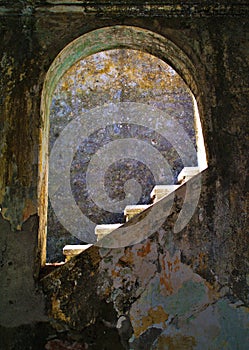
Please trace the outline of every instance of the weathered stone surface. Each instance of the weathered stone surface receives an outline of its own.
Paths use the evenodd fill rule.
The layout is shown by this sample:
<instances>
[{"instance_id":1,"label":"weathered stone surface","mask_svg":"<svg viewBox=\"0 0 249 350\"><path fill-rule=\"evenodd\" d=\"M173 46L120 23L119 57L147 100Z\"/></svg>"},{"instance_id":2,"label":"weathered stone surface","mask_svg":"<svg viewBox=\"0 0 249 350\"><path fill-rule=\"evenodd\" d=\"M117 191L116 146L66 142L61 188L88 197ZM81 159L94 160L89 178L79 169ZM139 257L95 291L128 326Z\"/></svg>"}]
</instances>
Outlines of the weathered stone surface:
<instances>
[{"instance_id":1,"label":"weathered stone surface","mask_svg":"<svg viewBox=\"0 0 249 350\"><path fill-rule=\"evenodd\" d=\"M42 349L51 341L56 339L65 344L89 344L90 349L110 349L115 343L115 349L146 349L147 343L153 349L212 349L216 348L247 349L248 335L248 155L246 122L248 118L248 6L246 1L206 1L164 2L159 5L147 2L146 8L138 1L133 5L129 2L101 7L88 2L86 7L62 6L42 1L0 1L0 59L1 65L0 106L0 200L2 208L0 226L1 252L1 311L0 315L1 349ZM47 311L43 311L43 298L37 288L33 273L39 266L42 246L42 236L37 243L37 199L46 204L46 194L40 191L43 197L37 198L37 174L46 183L44 163L37 164L37 148L40 143L38 127L45 127L45 122L40 116L41 92L46 73L58 53L71 41L92 30L118 24L146 28L167 38L176 50L166 49L155 34L146 41L135 35L137 45L149 52L169 62L184 79L194 92L200 112L208 158L209 170L202 177L202 195L191 222L183 231L173 234L171 227L179 208L171 216L159 232L148 240L133 247L110 250L91 248L91 253L74 258L42 281L47 301ZM104 41L111 41L109 36L98 45L102 51ZM135 45L131 38L126 40L133 49ZM49 311L50 323L46 320ZM42 216L43 208L38 213Z\"/></svg>"}]
</instances>

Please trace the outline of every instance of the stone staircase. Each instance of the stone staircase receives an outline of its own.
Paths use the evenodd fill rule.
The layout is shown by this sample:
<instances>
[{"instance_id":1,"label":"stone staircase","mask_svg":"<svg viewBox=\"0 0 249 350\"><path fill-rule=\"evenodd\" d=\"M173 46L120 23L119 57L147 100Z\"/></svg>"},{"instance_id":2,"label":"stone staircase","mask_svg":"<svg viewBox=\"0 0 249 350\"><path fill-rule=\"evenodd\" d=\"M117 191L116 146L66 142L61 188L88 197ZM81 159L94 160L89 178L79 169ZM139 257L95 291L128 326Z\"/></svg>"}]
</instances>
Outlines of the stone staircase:
<instances>
[{"instance_id":1,"label":"stone staircase","mask_svg":"<svg viewBox=\"0 0 249 350\"><path fill-rule=\"evenodd\" d=\"M128 222L132 218L141 213L145 210L149 208L159 201L177 190L181 186L189 180L200 172L199 167L184 167L177 177L177 184L169 185L156 185L151 192L150 197L152 203L147 205L129 205L125 207L124 212L125 221ZM83 252L92 246L92 244L86 244L84 245L66 245L63 249L63 253L65 256L65 261L67 262L73 257ZM121 227L124 224L120 223L115 224L100 224L95 227L95 233L97 237L97 241L99 241L107 235Z\"/></svg>"}]
</instances>

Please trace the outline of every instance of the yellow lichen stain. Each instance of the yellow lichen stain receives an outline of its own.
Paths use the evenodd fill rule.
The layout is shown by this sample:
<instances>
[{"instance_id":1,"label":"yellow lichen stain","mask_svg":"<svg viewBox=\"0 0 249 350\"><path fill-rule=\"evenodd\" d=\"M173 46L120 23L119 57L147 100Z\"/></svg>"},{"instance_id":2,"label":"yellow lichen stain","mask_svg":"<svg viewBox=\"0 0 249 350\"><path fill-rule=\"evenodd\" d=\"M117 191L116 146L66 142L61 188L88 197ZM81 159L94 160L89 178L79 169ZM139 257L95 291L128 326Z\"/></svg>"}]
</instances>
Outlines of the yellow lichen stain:
<instances>
[{"instance_id":1,"label":"yellow lichen stain","mask_svg":"<svg viewBox=\"0 0 249 350\"><path fill-rule=\"evenodd\" d=\"M67 93L75 88L78 94L86 93L87 87L92 91L98 90L101 86L101 90L112 90L114 85L118 89L125 90L129 90L130 82L136 85L137 92L155 90L156 95L163 90L174 91L183 87L184 83L180 76L174 72L165 62L158 62L158 58L146 53L134 50L126 49L124 50L121 49L117 50L111 50L107 53L98 53L90 56L72 66L67 72L64 79L60 83L61 92ZM80 88L76 88L79 81L81 82ZM118 69L122 66L122 70Z\"/></svg>"},{"instance_id":2,"label":"yellow lichen stain","mask_svg":"<svg viewBox=\"0 0 249 350\"><path fill-rule=\"evenodd\" d=\"M21 73L19 79L20 82L25 78L26 74L27 73Z\"/></svg>"},{"instance_id":3,"label":"yellow lichen stain","mask_svg":"<svg viewBox=\"0 0 249 350\"><path fill-rule=\"evenodd\" d=\"M186 336L179 334L172 336L161 336L159 339L157 346L157 350L193 350L196 345L196 341L194 337L190 336Z\"/></svg>"},{"instance_id":4,"label":"yellow lichen stain","mask_svg":"<svg viewBox=\"0 0 249 350\"><path fill-rule=\"evenodd\" d=\"M68 79L64 79L61 85L62 92L64 89L64 91L68 91L69 89L70 88L71 88L69 84L69 80Z\"/></svg>"},{"instance_id":5,"label":"yellow lichen stain","mask_svg":"<svg viewBox=\"0 0 249 350\"><path fill-rule=\"evenodd\" d=\"M11 77L13 73L13 69L14 67L13 66L14 62L14 58L11 58L11 66L10 64L6 71L6 75L10 78Z\"/></svg>"},{"instance_id":6,"label":"yellow lichen stain","mask_svg":"<svg viewBox=\"0 0 249 350\"><path fill-rule=\"evenodd\" d=\"M68 317L64 314L60 308L60 300L57 299L55 295L53 295L51 299L51 308L52 308L51 312L54 319L58 319L64 321L64 322L68 322L70 321L70 317Z\"/></svg>"},{"instance_id":7,"label":"yellow lichen stain","mask_svg":"<svg viewBox=\"0 0 249 350\"><path fill-rule=\"evenodd\" d=\"M109 72L115 67L113 62L108 60L108 61L105 62L104 66L105 67L101 69L97 69L97 72L100 74L107 74Z\"/></svg>"},{"instance_id":8,"label":"yellow lichen stain","mask_svg":"<svg viewBox=\"0 0 249 350\"><path fill-rule=\"evenodd\" d=\"M9 67L8 68L6 73L10 78L12 75L13 71L13 67L11 66Z\"/></svg>"},{"instance_id":9,"label":"yellow lichen stain","mask_svg":"<svg viewBox=\"0 0 249 350\"><path fill-rule=\"evenodd\" d=\"M161 305L160 305L155 308L152 309L152 308L148 310L148 314L140 319L136 320L134 318L130 318L132 319L134 324L133 325L134 333L135 337L138 337L150 327L153 325L158 324L162 324L163 328L166 328L166 322L168 319L168 314L166 313Z\"/></svg>"},{"instance_id":10,"label":"yellow lichen stain","mask_svg":"<svg viewBox=\"0 0 249 350\"><path fill-rule=\"evenodd\" d=\"M147 255L151 252L151 244L149 240L146 244L147 245L143 245L141 249L138 250L137 255L141 257L145 257Z\"/></svg>"}]
</instances>

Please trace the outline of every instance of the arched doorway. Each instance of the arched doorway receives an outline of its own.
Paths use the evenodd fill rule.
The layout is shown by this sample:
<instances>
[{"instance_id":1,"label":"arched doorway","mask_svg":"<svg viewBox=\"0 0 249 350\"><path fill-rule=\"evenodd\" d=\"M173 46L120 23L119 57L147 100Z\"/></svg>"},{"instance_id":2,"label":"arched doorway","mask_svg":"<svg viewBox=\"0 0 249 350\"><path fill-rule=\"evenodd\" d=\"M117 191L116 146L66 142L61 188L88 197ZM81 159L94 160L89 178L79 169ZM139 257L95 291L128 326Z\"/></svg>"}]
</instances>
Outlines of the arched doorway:
<instances>
[{"instance_id":1,"label":"arched doorway","mask_svg":"<svg viewBox=\"0 0 249 350\"><path fill-rule=\"evenodd\" d=\"M44 123L41 137L40 158L40 188L39 186L41 204L40 205L40 227L39 238L42 255L42 265L45 261L46 251L45 247L46 231L47 191L48 164L47 153L49 133L49 124L50 108L54 91L60 80L65 74L69 68L74 66L79 61L88 57L96 57L95 53L102 53L106 51L106 55L122 48L134 53L137 50L150 53L156 58L157 57L168 63L178 71L182 77L187 83L193 93L197 93L197 89L194 78L194 68L186 56L174 44L163 37L156 34L140 28L121 26L103 28L89 33L77 39L66 47L57 57L53 63L47 75L43 90L42 109ZM199 143L197 146L197 157L200 158L200 153L203 153L204 146L202 136L200 130L200 121L197 112L197 106L194 98L192 95L195 115L195 119L197 127L197 139ZM205 168L205 158L200 167Z\"/></svg>"}]
</instances>

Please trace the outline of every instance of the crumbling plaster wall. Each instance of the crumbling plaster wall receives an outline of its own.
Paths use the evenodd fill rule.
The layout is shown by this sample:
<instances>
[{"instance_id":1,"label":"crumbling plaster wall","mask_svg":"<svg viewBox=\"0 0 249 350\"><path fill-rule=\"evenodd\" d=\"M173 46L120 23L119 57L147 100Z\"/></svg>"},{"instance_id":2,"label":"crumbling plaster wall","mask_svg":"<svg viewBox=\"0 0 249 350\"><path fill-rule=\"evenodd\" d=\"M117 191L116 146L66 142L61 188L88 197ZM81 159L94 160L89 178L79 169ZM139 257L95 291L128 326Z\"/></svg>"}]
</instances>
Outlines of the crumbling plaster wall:
<instances>
[{"instance_id":1,"label":"crumbling plaster wall","mask_svg":"<svg viewBox=\"0 0 249 350\"><path fill-rule=\"evenodd\" d=\"M89 7L88 12L66 6L47 6L41 1L14 2L11 9L11 2L0 1L0 18L1 41L0 148L0 200L2 208L0 225L1 241L1 307L0 320L3 349L24 349L30 347L35 349L36 335L42 332L39 348L43 348L50 330L44 325L47 321L47 313L44 309L44 297L37 288L37 269L39 257L37 238L38 224L37 191L39 130L42 126L40 115L40 104L42 87L46 73L55 57L70 41L91 30L112 25L131 25L148 29L165 36L179 47L188 55L195 67L198 86L196 97L199 106L208 157L209 168L203 180L202 189L202 199L191 222L182 232L180 237L175 237L170 245L163 245L164 252L156 259L150 255L161 246L152 242L152 249L138 261L139 251L146 252L150 240L138 249L129 247L125 252L109 252L110 262L104 260L100 252L93 250L99 258L97 276L103 276L106 268L114 267L113 275L108 280L110 291L99 293L100 279L90 280L85 276L85 282L80 291L82 301L93 291L88 317L84 322L85 310L76 314L83 326L91 325L96 332L99 320L94 318L95 302L94 295L99 294L101 313L111 315L102 331L117 336L117 329L107 326L114 323L123 311L127 328L121 327L121 348L127 346L129 338L135 349L142 349L148 338L153 338L155 349L182 349L183 341L190 349L205 343L201 334L203 328L193 332L194 327L208 318L212 329L218 320L212 315L216 314L225 322L214 328L222 331L213 335L221 349L227 340L228 348L245 349L245 340L248 335L248 312L243 305L248 306L248 223L246 214L248 209L248 161L246 128L248 108L248 17L242 0L235 2L242 7L232 6L229 11L222 5L211 6L206 10L199 4L192 6L177 4L161 9L146 10L142 6L121 8L110 5L108 9ZM69 294L73 291L65 285L58 286L52 281L46 287L48 311L54 305L52 316L56 319L55 328L58 332L70 328L71 340L78 339L75 332L91 338L87 331L81 331L72 321L71 309L60 306L60 296ZM190 302L189 310L174 309L174 296L179 295L181 306L190 290L195 292L198 307L191 327L181 318L181 322L168 324L171 315L192 311ZM134 278L139 277L144 288L142 293L127 301L125 310L119 305L116 290L128 298L126 287L120 279L125 270L126 277L135 283ZM174 291L171 298L164 294L166 286L160 285L160 275L166 282L169 269L178 267L182 274L179 281L177 272L173 270ZM59 281L66 281L71 272L80 271L82 264L75 270L73 264L58 270ZM120 260L129 265L129 255L133 260L127 271L123 265L119 266L116 262ZM139 264L148 264L145 275L140 275ZM166 266L160 271L155 269L158 261ZM54 292L57 298L51 305L50 293ZM238 318L241 330L237 330L233 323ZM148 301L156 293L155 302L149 305ZM73 292L72 305L78 305ZM152 324L160 324L159 333ZM183 276L189 276L188 284ZM159 232L157 239L163 239Z\"/></svg>"},{"instance_id":2,"label":"crumbling plaster wall","mask_svg":"<svg viewBox=\"0 0 249 350\"><path fill-rule=\"evenodd\" d=\"M182 232L174 233L175 220L182 208L185 191L185 185L176 192L175 201L171 213L166 221L157 232L148 239L131 247L113 249L93 247L84 253L74 258L66 265L42 279L49 315L54 317L54 328L66 333L70 340L73 331L78 330L79 341L86 341L92 349L100 349L103 341L107 341L110 329L118 331L123 349L221 349L225 346L230 349L246 349L248 334L248 309L242 301L235 297L229 284L229 277L224 270L221 275L214 274L224 262L224 257L213 256L213 250L220 247L220 243L215 241L208 231L208 218L201 215L208 208L205 202L206 192L202 193L198 208L189 225ZM166 212L168 204L168 198L157 203L157 212ZM128 222L131 226L138 220L143 221L144 213ZM206 187L207 173L201 174L202 186ZM92 327L95 331L94 337L87 334L87 329ZM112 341L113 349L118 342Z\"/></svg>"}]
</instances>

